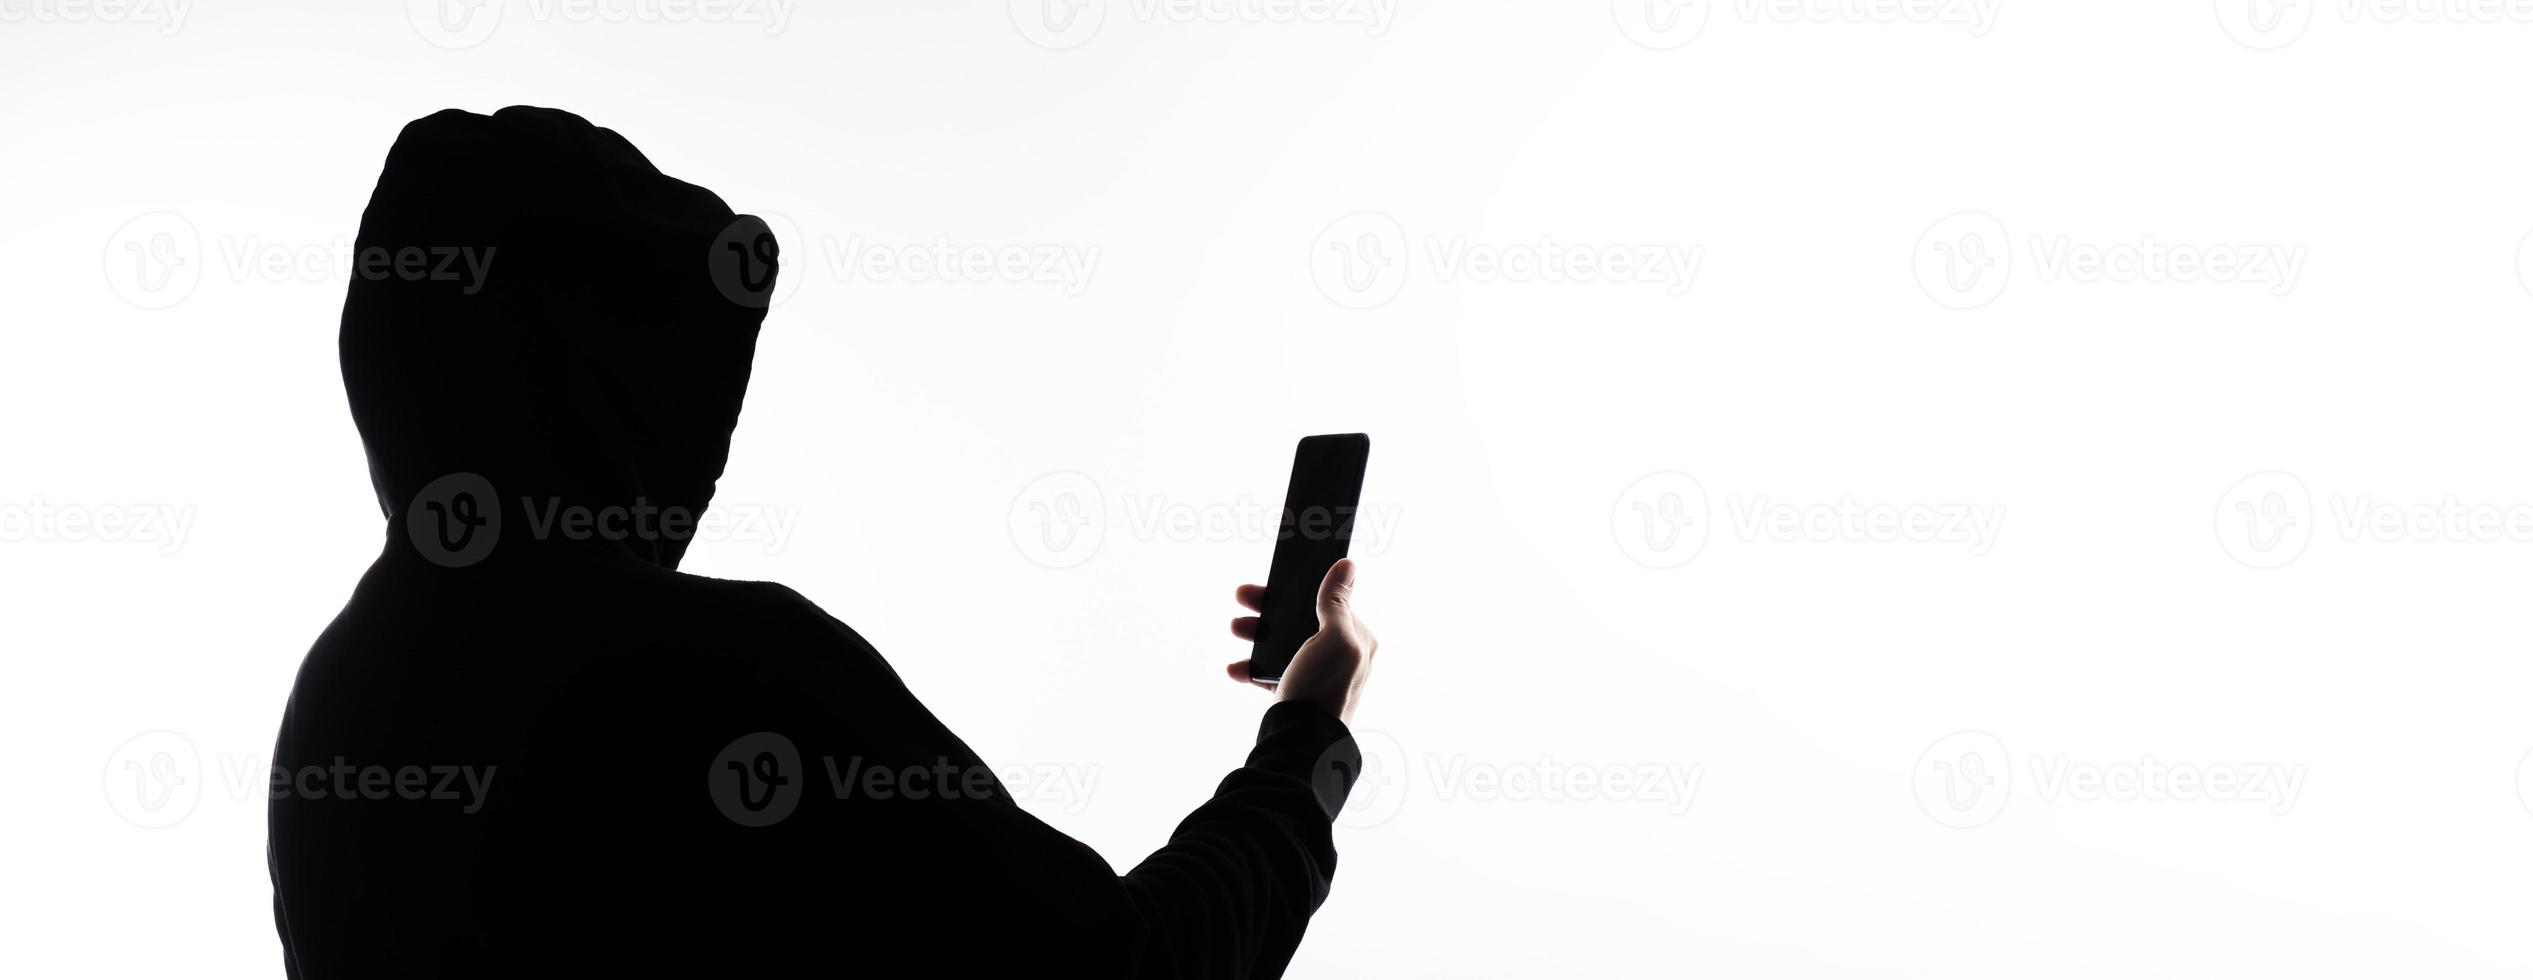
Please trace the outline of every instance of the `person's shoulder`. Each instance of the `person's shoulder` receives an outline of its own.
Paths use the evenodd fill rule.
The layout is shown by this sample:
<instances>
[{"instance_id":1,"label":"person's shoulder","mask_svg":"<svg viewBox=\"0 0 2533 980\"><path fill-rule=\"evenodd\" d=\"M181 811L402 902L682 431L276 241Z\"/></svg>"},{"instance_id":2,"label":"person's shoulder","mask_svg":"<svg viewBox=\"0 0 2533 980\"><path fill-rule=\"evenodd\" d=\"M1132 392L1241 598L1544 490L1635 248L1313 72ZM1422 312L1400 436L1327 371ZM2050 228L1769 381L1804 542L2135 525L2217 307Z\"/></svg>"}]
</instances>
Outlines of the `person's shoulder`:
<instances>
[{"instance_id":1,"label":"person's shoulder","mask_svg":"<svg viewBox=\"0 0 2533 980\"><path fill-rule=\"evenodd\" d=\"M720 578L681 572L673 573L678 588L690 602L708 607L712 615L737 633L780 642L768 645L768 649L829 648L840 645L869 650L861 637L801 592L779 582Z\"/></svg>"},{"instance_id":2,"label":"person's shoulder","mask_svg":"<svg viewBox=\"0 0 2533 980\"><path fill-rule=\"evenodd\" d=\"M710 601L780 607L803 606L812 609L817 608L805 596L788 586L772 581L721 578L682 571L666 572L663 580L693 596Z\"/></svg>"}]
</instances>

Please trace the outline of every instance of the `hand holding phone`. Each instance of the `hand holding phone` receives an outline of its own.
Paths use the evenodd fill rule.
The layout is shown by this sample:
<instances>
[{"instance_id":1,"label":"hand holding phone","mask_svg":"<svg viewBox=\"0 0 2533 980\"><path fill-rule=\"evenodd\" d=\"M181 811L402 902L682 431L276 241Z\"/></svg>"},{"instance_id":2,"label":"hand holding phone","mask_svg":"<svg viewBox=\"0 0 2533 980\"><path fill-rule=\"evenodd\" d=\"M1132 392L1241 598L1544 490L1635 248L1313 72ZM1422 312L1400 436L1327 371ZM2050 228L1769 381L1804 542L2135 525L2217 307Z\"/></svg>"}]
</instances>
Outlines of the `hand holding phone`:
<instances>
[{"instance_id":1,"label":"hand holding phone","mask_svg":"<svg viewBox=\"0 0 2533 980\"><path fill-rule=\"evenodd\" d=\"M1379 643L1354 608L1355 562L1344 558L1331 567L1317 592L1319 629L1298 648L1279 681L1261 680L1250 675L1251 660L1240 660L1227 666L1230 677L1276 692L1279 701L1299 700L1319 704L1350 725L1359 691L1368 674ZM1245 584L1237 591L1240 603L1253 611L1262 608L1265 587ZM1260 617L1250 616L1233 620L1233 634L1252 640Z\"/></svg>"},{"instance_id":2,"label":"hand holding phone","mask_svg":"<svg viewBox=\"0 0 2533 980\"><path fill-rule=\"evenodd\" d=\"M1319 701L1344 718L1350 713L1351 697L1375 644L1352 611L1353 566L1346 560L1369 452L1369 437L1358 433L1307 437L1299 442L1266 587L1243 586L1237 595L1243 605L1261 614L1233 621L1234 634L1253 641L1251 659L1230 665L1232 676L1278 690L1286 698Z\"/></svg>"}]
</instances>

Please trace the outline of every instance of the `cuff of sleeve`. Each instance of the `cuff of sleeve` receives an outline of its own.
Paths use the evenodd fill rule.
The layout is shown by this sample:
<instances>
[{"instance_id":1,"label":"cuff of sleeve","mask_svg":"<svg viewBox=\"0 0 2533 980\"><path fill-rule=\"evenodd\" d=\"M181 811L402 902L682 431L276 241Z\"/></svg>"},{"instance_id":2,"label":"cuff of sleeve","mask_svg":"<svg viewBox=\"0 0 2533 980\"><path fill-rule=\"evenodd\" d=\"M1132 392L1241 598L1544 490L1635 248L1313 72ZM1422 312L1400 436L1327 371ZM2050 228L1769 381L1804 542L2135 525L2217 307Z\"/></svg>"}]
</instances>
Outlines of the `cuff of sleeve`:
<instances>
[{"instance_id":1,"label":"cuff of sleeve","mask_svg":"<svg viewBox=\"0 0 2533 980\"><path fill-rule=\"evenodd\" d=\"M1289 776L1310 785L1328 819L1335 820L1363 767L1360 752L1347 725L1322 706L1303 701L1281 701L1268 708L1262 719L1258 739L1248 759L1248 766Z\"/></svg>"}]
</instances>

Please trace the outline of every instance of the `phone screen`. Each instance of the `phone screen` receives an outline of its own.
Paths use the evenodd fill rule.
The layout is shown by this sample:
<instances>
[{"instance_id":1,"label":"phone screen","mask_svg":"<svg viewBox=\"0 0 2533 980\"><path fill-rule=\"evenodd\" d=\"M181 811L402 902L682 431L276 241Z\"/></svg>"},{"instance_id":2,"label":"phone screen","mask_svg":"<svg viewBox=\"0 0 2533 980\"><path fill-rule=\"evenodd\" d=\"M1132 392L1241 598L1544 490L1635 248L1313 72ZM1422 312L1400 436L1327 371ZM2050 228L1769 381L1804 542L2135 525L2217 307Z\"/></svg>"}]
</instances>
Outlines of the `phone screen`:
<instances>
[{"instance_id":1,"label":"phone screen","mask_svg":"<svg viewBox=\"0 0 2533 980\"><path fill-rule=\"evenodd\" d=\"M1296 452L1251 658L1250 676L1260 680L1279 680L1300 645L1317 631L1316 594L1329 568L1348 553L1369 451L1367 434L1314 435L1300 440Z\"/></svg>"}]
</instances>

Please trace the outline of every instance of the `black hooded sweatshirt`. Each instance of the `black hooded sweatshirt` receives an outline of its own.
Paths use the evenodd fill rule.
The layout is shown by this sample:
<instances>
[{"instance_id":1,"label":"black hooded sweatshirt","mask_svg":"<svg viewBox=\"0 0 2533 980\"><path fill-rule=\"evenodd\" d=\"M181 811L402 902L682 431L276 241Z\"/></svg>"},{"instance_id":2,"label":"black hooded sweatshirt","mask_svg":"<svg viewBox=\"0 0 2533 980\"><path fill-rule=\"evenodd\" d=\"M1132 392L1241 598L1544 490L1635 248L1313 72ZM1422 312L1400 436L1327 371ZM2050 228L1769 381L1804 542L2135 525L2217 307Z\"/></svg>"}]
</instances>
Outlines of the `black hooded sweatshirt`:
<instances>
[{"instance_id":1,"label":"black hooded sweatshirt","mask_svg":"<svg viewBox=\"0 0 2533 980\"><path fill-rule=\"evenodd\" d=\"M705 189L664 176L619 135L561 111L516 107L485 116L450 110L410 123L395 142L362 222L340 334L341 368L387 524L383 551L301 665L276 745L267 853L288 976L298 979L592 975L597 976L1278 976L1335 870L1330 825L1361 764L1345 726L1321 707L1288 701L1267 709L1255 748L1160 849L1127 873L1027 813L857 633L785 586L682 575L676 565L722 470L777 259L770 235Z\"/></svg>"}]
</instances>

